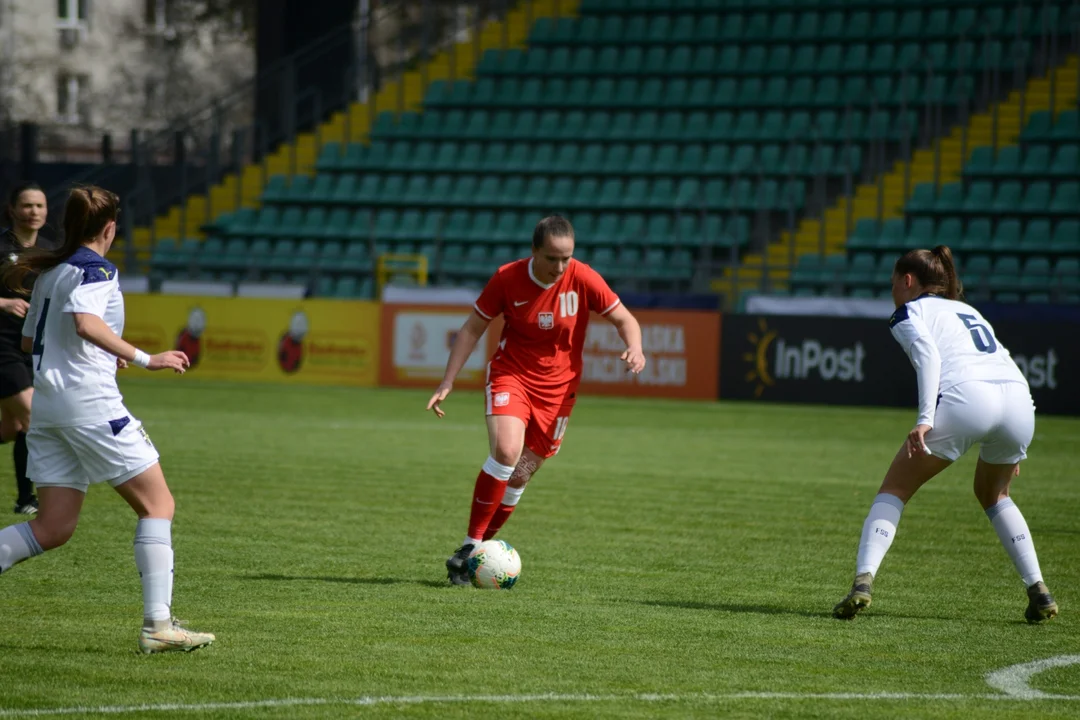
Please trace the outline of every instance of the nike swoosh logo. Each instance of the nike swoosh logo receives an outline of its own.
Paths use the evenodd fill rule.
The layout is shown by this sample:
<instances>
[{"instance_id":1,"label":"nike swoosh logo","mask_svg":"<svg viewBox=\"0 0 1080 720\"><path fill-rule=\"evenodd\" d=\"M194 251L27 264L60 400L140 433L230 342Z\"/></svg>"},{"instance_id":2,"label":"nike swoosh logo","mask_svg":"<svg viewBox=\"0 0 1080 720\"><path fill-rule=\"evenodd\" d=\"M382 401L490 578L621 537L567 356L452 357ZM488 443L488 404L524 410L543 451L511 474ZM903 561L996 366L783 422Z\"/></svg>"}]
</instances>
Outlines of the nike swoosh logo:
<instances>
[{"instance_id":1,"label":"nike swoosh logo","mask_svg":"<svg viewBox=\"0 0 1080 720\"><path fill-rule=\"evenodd\" d=\"M483 504L487 505L494 504L494 502L492 501L485 502L476 498L475 501L479 504Z\"/></svg>"},{"instance_id":2,"label":"nike swoosh logo","mask_svg":"<svg viewBox=\"0 0 1080 720\"><path fill-rule=\"evenodd\" d=\"M514 304L515 308L523 305L528 304L529 301L515 301Z\"/></svg>"}]
</instances>

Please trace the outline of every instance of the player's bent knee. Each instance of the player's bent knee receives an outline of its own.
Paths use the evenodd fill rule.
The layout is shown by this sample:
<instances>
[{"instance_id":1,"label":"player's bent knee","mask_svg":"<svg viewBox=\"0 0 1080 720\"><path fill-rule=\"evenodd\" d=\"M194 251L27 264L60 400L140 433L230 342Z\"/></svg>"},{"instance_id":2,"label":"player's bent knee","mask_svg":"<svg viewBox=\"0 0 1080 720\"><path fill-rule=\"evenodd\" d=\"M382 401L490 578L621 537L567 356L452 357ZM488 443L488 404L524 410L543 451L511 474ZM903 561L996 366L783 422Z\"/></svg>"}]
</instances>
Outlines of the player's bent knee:
<instances>
[{"instance_id":1,"label":"player's bent knee","mask_svg":"<svg viewBox=\"0 0 1080 720\"><path fill-rule=\"evenodd\" d=\"M494 459L499 463L507 466L516 467L521 455L521 447L516 447L511 443L497 443L493 455Z\"/></svg>"}]
</instances>

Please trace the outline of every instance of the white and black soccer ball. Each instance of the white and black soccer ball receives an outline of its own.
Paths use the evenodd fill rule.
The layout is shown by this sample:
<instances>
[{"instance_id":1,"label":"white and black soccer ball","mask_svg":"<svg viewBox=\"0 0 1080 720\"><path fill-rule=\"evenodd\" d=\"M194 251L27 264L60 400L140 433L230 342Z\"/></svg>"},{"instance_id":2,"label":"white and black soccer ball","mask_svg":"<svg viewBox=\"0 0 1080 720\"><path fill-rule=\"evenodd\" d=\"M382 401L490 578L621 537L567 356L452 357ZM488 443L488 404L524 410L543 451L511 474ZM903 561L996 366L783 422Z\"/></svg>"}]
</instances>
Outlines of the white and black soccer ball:
<instances>
[{"instance_id":1,"label":"white and black soccer ball","mask_svg":"<svg viewBox=\"0 0 1080 720\"><path fill-rule=\"evenodd\" d=\"M481 543L473 550L468 559L468 575L473 585L478 588L507 590L513 587L521 573L521 559L516 550L503 540L489 540Z\"/></svg>"}]
</instances>

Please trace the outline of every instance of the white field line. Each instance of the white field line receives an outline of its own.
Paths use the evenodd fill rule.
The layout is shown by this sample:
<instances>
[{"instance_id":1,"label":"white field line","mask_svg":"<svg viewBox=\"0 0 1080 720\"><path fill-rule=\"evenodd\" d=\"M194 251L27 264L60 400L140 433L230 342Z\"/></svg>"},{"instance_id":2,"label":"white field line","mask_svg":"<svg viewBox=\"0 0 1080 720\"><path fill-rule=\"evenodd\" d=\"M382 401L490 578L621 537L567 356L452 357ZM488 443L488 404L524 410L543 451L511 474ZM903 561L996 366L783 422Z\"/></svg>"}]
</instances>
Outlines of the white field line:
<instances>
[{"instance_id":1,"label":"white field line","mask_svg":"<svg viewBox=\"0 0 1080 720\"><path fill-rule=\"evenodd\" d=\"M986 676L986 682L992 687L1017 699L1051 699L1059 697L1030 687L1029 682L1031 677L1038 673L1051 668L1080 664L1080 655L1063 655L1027 663L1014 665L991 673Z\"/></svg>"},{"instance_id":2,"label":"white field line","mask_svg":"<svg viewBox=\"0 0 1080 720\"><path fill-rule=\"evenodd\" d=\"M437 705L473 703L490 704L636 702L645 703L713 703L733 701L774 700L817 701L932 701L944 702L985 701L1080 701L1080 695L1056 695L1044 694L1037 697L995 694L872 693L733 692L728 693L646 694L555 694L436 696L375 696L355 698L292 698L237 702L183 703L99 706L81 706L35 709L0 709L0 718L51 717L69 715L115 715L146 712L203 712L219 710L240 710L322 706L359 707L432 704Z\"/></svg>"}]
</instances>

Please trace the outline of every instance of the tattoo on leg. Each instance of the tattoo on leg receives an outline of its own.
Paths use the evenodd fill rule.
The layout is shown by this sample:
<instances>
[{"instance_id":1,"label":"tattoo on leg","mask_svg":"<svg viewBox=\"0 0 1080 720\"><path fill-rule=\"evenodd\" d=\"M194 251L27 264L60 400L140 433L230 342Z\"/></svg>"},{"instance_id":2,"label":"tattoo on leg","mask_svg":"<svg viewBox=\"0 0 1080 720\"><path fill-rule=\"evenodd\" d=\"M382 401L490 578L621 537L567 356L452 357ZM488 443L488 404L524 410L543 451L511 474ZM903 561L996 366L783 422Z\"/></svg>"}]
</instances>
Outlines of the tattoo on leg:
<instances>
[{"instance_id":1,"label":"tattoo on leg","mask_svg":"<svg viewBox=\"0 0 1080 720\"><path fill-rule=\"evenodd\" d=\"M523 487L528 483L532 476L539 468L540 464L523 454L510 478L510 483L512 487Z\"/></svg>"}]
</instances>

